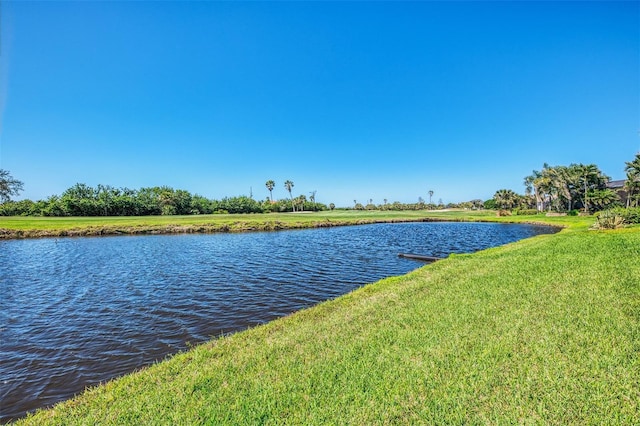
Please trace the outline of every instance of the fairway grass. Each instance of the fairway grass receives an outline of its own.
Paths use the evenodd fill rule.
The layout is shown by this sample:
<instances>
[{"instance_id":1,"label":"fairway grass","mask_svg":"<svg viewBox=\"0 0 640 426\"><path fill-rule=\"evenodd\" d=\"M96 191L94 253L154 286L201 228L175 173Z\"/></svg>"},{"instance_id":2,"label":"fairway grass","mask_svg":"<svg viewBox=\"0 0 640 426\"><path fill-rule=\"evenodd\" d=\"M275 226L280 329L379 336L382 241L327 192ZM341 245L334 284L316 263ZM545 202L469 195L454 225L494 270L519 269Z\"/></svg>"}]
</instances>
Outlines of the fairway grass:
<instances>
[{"instance_id":1,"label":"fairway grass","mask_svg":"<svg viewBox=\"0 0 640 426\"><path fill-rule=\"evenodd\" d=\"M557 234L540 236L472 254L454 255L408 274L379 281L343 296L258 327L206 343L145 369L91 389L76 398L18 421L18 425L66 424L338 424L640 424L640 227L611 231L586 231L587 223L583 218L562 219L568 228Z\"/></svg>"},{"instance_id":2,"label":"fairway grass","mask_svg":"<svg viewBox=\"0 0 640 426\"><path fill-rule=\"evenodd\" d=\"M250 214L227 214L172 216L112 217L0 217L0 239L77 236L122 235L185 233L202 233L264 231L364 224L370 223L420 221L481 221L504 222L543 222L563 226L569 223L574 224L580 219L563 217L525 216L496 217L495 211L469 211L465 210L451 211L370 211L336 210L337 211L289 213ZM593 222L593 218L580 218L584 224Z\"/></svg>"}]
</instances>

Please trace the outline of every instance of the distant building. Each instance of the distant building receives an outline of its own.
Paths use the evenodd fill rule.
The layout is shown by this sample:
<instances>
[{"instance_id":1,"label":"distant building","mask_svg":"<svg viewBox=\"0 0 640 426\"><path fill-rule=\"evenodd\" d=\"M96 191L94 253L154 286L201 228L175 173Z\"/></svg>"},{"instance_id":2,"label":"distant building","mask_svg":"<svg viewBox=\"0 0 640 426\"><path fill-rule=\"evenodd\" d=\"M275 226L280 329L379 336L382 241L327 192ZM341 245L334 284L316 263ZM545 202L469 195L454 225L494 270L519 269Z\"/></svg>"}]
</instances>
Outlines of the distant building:
<instances>
[{"instance_id":1,"label":"distant building","mask_svg":"<svg viewBox=\"0 0 640 426\"><path fill-rule=\"evenodd\" d=\"M627 205L628 192L624 188L626 180L614 180L606 183L606 188L610 189L617 193L620 198L623 205Z\"/></svg>"}]
</instances>

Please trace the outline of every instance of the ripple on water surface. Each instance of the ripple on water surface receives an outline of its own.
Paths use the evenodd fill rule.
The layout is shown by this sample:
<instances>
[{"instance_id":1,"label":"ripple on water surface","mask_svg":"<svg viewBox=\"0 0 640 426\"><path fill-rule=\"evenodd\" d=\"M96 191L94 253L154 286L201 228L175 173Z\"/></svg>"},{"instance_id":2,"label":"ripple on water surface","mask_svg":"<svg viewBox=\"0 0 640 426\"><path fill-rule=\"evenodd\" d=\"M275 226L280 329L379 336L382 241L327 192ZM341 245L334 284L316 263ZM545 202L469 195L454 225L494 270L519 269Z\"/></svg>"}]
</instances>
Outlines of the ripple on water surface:
<instances>
[{"instance_id":1,"label":"ripple on water surface","mask_svg":"<svg viewBox=\"0 0 640 426\"><path fill-rule=\"evenodd\" d=\"M402 251L442 257L452 253L471 252L543 233L555 232L551 227L470 223L405 223L265 233L48 239L0 241L0 248L0 387L0 420L4 422L22 416L28 411L69 398L87 387L127 373L186 348L188 343L195 343L262 323L348 292L362 285L388 276L403 274L422 265L417 262L396 257Z\"/></svg>"}]
</instances>

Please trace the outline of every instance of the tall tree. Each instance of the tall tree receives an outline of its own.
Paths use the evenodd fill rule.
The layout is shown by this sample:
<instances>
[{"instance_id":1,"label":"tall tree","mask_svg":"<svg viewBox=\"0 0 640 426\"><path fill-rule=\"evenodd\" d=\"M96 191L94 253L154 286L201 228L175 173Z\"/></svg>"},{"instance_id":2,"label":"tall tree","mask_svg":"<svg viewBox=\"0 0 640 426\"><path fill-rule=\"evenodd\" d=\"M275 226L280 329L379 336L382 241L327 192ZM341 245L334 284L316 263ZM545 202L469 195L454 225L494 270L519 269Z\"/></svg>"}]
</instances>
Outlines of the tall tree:
<instances>
[{"instance_id":1,"label":"tall tree","mask_svg":"<svg viewBox=\"0 0 640 426\"><path fill-rule=\"evenodd\" d=\"M540 193L540 186L542 175L540 171L533 170L531 175L524 177L525 195L529 196L533 196L535 198L536 210L539 212L543 210L544 208L542 197Z\"/></svg>"},{"instance_id":2,"label":"tall tree","mask_svg":"<svg viewBox=\"0 0 640 426\"><path fill-rule=\"evenodd\" d=\"M571 210L576 205L581 205L587 212L589 208L589 195L591 191L602 190L609 178L600 171L595 165L573 164L569 166L551 166L545 163L541 171L534 170L532 174L524 178L525 191L526 195L534 194L538 211L543 210L545 206L559 210Z\"/></svg>"},{"instance_id":3,"label":"tall tree","mask_svg":"<svg viewBox=\"0 0 640 426\"><path fill-rule=\"evenodd\" d=\"M11 196L17 196L23 189L23 182L13 178L11 174L6 170L0 169L0 203L10 201Z\"/></svg>"},{"instance_id":4,"label":"tall tree","mask_svg":"<svg viewBox=\"0 0 640 426\"><path fill-rule=\"evenodd\" d=\"M561 209L560 205L563 200L566 204L566 209L571 210L573 206L573 194L576 192L572 190L575 186L577 180L576 177L577 175L574 170L565 166L557 166L549 169L550 176L558 198L558 209Z\"/></svg>"},{"instance_id":5,"label":"tall tree","mask_svg":"<svg viewBox=\"0 0 640 426\"><path fill-rule=\"evenodd\" d=\"M294 183L290 180L286 180L284 184L285 187L288 192L289 192L291 201L292 201L292 211L295 212L295 205L292 194L292 188L294 187Z\"/></svg>"},{"instance_id":6,"label":"tall tree","mask_svg":"<svg viewBox=\"0 0 640 426\"><path fill-rule=\"evenodd\" d=\"M272 192L275 186L275 182L272 180L268 180L265 184L266 187L270 193L270 199L272 203L273 201L273 199Z\"/></svg>"},{"instance_id":7,"label":"tall tree","mask_svg":"<svg viewBox=\"0 0 640 426\"><path fill-rule=\"evenodd\" d=\"M589 193L592 191L603 189L604 183L608 179L603 175L595 164L583 165L585 164L580 164L576 165L572 165L577 181L581 191L582 203L586 214L589 210Z\"/></svg>"},{"instance_id":8,"label":"tall tree","mask_svg":"<svg viewBox=\"0 0 640 426\"><path fill-rule=\"evenodd\" d=\"M535 178L533 185L538 188L538 191L541 202L540 207L541 205L540 212L546 207L550 210L558 196L554 183L551 170L552 168L546 163L544 163L541 172L534 171Z\"/></svg>"},{"instance_id":9,"label":"tall tree","mask_svg":"<svg viewBox=\"0 0 640 426\"><path fill-rule=\"evenodd\" d=\"M627 201L627 207L631 207L632 200L635 200L634 204L637 208L638 204L638 194L640 194L640 153L638 153L633 161L629 162L625 162L625 169L627 176L625 183L625 188L628 192Z\"/></svg>"},{"instance_id":10,"label":"tall tree","mask_svg":"<svg viewBox=\"0 0 640 426\"><path fill-rule=\"evenodd\" d=\"M299 205L300 207L300 211L304 211L304 204L307 200L305 195L302 194L295 198L295 204Z\"/></svg>"}]
</instances>

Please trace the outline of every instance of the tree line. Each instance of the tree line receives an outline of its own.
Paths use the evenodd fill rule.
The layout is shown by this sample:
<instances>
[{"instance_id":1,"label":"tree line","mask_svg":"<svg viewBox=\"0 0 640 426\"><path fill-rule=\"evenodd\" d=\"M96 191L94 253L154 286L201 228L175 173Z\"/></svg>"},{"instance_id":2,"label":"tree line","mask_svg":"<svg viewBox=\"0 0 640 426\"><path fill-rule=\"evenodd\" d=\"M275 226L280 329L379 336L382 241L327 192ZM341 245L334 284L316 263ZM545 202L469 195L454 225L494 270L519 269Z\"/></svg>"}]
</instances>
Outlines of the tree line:
<instances>
[{"instance_id":1,"label":"tree line","mask_svg":"<svg viewBox=\"0 0 640 426\"><path fill-rule=\"evenodd\" d=\"M0 189L6 189L0 193L0 216L136 216L159 215L182 215L228 213L258 213L314 211L332 210L336 208L334 202L327 205L317 202L315 198L317 191L311 191L308 197L303 194L294 196L293 191L295 185L293 181L287 179L283 185L290 197L274 201L273 194L277 182L267 179L265 186L270 196L261 202L247 196L227 197L220 200L211 200L199 195L193 195L188 191L165 186L142 188L137 190L126 188L117 188L106 185L99 185L95 188L82 183L77 184L60 194L36 202L29 200L11 201L9 196L18 195L23 188L22 182L12 178L6 171L2 171ZM385 198L384 204L374 204L372 199L365 205L354 200L354 210L391 210L395 211L455 208L482 208L482 200L473 200L465 203L444 205L440 199L438 205L430 202L435 191L429 190L429 204L420 196L417 203L388 202Z\"/></svg>"},{"instance_id":2,"label":"tree line","mask_svg":"<svg viewBox=\"0 0 640 426\"><path fill-rule=\"evenodd\" d=\"M560 212L577 212L592 213L616 207L638 207L640 203L640 152L633 161L625 162L626 177L621 191L617 191L607 185L610 181L609 177L602 173L595 164L571 164L567 166L550 166L545 163L540 171L535 170L529 175L524 178L525 194L520 195L509 189L501 189L496 192L488 207L493 207L504 210L523 209L535 212L551 211Z\"/></svg>"},{"instance_id":3,"label":"tree line","mask_svg":"<svg viewBox=\"0 0 640 426\"><path fill-rule=\"evenodd\" d=\"M422 197L418 197L418 203L402 203L398 201L390 202L386 199L384 199L382 204L375 204L371 198L366 204L361 203L354 199L354 205L349 209L358 210L369 210L392 211L428 210L459 209L484 209L484 201L480 199L476 199L459 203L450 203L444 204L441 199L438 203L427 203Z\"/></svg>"},{"instance_id":4,"label":"tree line","mask_svg":"<svg viewBox=\"0 0 640 426\"><path fill-rule=\"evenodd\" d=\"M55 195L44 200L34 201L30 200L10 201L9 196L16 195L22 188L22 183L18 181L20 185L11 185L11 192L5 191L0 206L0 216L136 216L159 215L182 215L228 213L257 213L299 211L318 211L328 209L324 204L315 202L315 197L310 200L303 196L275 201L271 198L259 201L247 196L226 197L220 200L211 199L198 195L193 195L188 191L165 186L141 188L137 190L126 188L117 188L105 185L94 187L79 183L66 190L59 196Z\"/></svg>"},{"instance_id":5,"label":"tree line","mask_svg":"<svg viewBox=\"0 0 640 426\"><path fill-rule=\"evenodd\" d=\"M266 180L265 186L270 196L261 202L247 196L227 197L220 200L209 199L187 191L166 186L142 188L137 190L100 185L93 187L79 183L63 192L60 196L54 195L45 200L35 201L28 200L12 201L10 197L18 195L24 184L10 175L7 171L0 169L0 216L119 216L182 215L224 213L259 213L297 211L319 211L336 208L333 203L326 205L315 201L316 191L312 191L308 198L303 194L293 197L294 182L290 180L284 181L284 187L289 195L289 199L273 200L273 193L276 183L272 180ZM448 208L515 210L526 215L548 211L576 213L580 210L588 214L617 207L640 207L640 152L632 161L625 163L626 178L621 192L608 186L610 179L594 164L571 164L567 166L550 166L545 163L540 171L535 170L524 178L524 196L509 189L498 189L491 200L484 201L477 199L461 203L444 205L441 200L437 204L430 202L435 191L429 190L429 203L420 197L417 203L389 202L385 199L383 204L374 204L371 198L364 204L354 200L353 210L432 210Z\"/></svg>"}]
</instances>

